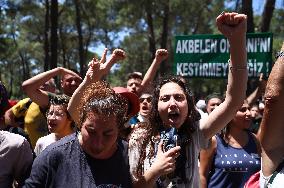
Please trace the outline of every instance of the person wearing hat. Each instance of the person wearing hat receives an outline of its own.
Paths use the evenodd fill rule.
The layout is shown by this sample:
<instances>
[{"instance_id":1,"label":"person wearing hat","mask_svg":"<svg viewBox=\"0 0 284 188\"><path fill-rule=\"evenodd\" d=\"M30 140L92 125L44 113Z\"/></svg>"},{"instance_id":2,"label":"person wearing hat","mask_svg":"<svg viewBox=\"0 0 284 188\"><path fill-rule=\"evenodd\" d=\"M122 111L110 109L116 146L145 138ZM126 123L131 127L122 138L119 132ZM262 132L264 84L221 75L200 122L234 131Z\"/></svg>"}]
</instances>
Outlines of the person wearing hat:
<instances>
[{"instance_id":1,"label":"person wearing hat","mask_svg":"<svg viewBox=\"0 0 284 188\"><path fill-rule=\"evenodd\" d=\"M126 88L117 87L112 89L107 83L100 80L109 70L114 61L109 61L104 63L106 52L100 62L94 59L91 63L85 78L73 95L68 106L68 110L71 116L78 126L81 131L68 136L49 146L35 159L29 179L25 183L25 187L122 187L127 188L132 187L132 183L129 168L127 143L119 138L119 131L130 116L137 113L139 109L139 99L135 94L128 92ZM125 57L122 50L116 50L113 54L112 60L114 59L119 60Z\"/></svg>"},{"instance_id":2,"label":"person wearing hat","mask_svg":"<svg viewBox=\"0 0 284 188\"><path fill-rule=\"evenodd\" d=\"M140 105L138 98L139 97L135 94L131 92L129 92L127 88L121 87L113 87L112 89L117 93L121 95L127 99L128 101L128 116L131 117L135 115L136 115L139 110L139 103Z\"/></svg>"}]
</instances>

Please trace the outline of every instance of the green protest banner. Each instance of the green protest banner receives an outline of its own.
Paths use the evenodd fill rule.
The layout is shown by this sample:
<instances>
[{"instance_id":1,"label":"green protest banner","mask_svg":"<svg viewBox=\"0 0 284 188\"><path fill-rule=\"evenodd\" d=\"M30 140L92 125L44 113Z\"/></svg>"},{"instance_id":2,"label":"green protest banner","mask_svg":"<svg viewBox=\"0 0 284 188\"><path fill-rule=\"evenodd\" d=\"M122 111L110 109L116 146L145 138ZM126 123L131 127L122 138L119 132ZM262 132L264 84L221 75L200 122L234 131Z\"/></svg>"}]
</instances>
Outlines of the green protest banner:
<instances>
[{"instance_id":1,"label":"green protest banner","mask_svg":"<svg viewBox=\"0 0 284 188\"><path fill-rule=\"evenodd\" d=\"M227 77L228 70L229 48L229 43L227 39L222 35L192 35L188 36L175 36L174 70L175 74L187 77L219 78ZM248 33L247 36L247 41L246 45L248 56L247 54L248 62L248 71L249 77L259 77L259 74L263 72L266 77L270 73L272 65L272 47L273 37L272 33Z\"/></svg>"}]
</instances>

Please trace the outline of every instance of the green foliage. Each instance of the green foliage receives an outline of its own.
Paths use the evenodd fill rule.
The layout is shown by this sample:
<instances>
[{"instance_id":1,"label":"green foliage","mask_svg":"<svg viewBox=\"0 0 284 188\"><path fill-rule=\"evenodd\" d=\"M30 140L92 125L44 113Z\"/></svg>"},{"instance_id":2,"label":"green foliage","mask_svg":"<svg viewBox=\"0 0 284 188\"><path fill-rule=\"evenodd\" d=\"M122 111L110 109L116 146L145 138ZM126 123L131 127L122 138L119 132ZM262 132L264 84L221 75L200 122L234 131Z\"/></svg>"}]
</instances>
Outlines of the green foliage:
<instances>
[{"instance_id":1,"label":"green foliage","mask_svg":"<svg viewBox=\"0 0 284 188\"><path fill-rule=\"evenodd\" d=\"M84 51L85 67L80 67L79 63L78 40L78 35L76 23L76 9L74 0L59 1L58 34L58 66L63 66L77 69L86 68L87 62L95 55L90 49L100 52L97 48L102 46L108 47L111 51L116 48L121 48L125 50L127 54L127 58L120 65L120 69L112 72L107 76L107 80L114 86L116 85L125 86L127 74L134 71L139 71L145 74L152 61L152 52L150 48L150 39L153 39L154 45L156 49L161 47L162 38L165 33L163 25L165 22L167 34L166 45L170 53L168 61L162 64L161 75L171 72L173 59L173 39L175 35L208 34L213 34L218 32L215 26L215 19L217 15L224 10L233 11L236 9L240 10L240 5L236 6L235 1L229 0L224 1L196 0L152 0L89 0L79 1L79 7L81 18L81 25ZM43 71L45 55L44 50L44 37L46 6L44 0L31 0L27 1L4 1L3 5L0 9L0 78L6 85L12 98L22 98L24 95L21 90L21 83L25 80L38 73ZM218 92L222 93L226 87L226 80L200 79L188 79L190 85L198 97L213 92ZM274 33L273 48L275 52L279 48L282 43L284 35L282 22L284 15L283 9L275 9L271 23L270 31ZM254 20L256 27L256 32L261 19L260 15L255 15ZM150 23L152 23L153 33L150 33ZM167 18L167 6L169 13Z\"/></svg>"}]
</instances>

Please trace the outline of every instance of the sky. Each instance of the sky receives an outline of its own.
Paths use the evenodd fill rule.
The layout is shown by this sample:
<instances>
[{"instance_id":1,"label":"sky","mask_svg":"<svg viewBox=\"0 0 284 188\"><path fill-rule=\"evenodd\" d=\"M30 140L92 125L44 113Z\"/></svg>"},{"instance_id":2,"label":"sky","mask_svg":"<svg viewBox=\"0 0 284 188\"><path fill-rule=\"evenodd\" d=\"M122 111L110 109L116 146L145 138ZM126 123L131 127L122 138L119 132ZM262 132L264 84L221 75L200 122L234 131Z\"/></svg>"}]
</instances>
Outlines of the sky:
<instances>
[{"instance_id":1,"label":"sky","mask_svg":"<svg viewBox=\"0 0 284 188\"><path fill-rule=\"evenodd\" d=\"M266 0L253 0L253 7L254 13L259 14L260 14L264 11L263 10ZM275 6L278 8L282 8L280 7L284 8L284 0L276 0Z\"/></svg>"}]
</instances>

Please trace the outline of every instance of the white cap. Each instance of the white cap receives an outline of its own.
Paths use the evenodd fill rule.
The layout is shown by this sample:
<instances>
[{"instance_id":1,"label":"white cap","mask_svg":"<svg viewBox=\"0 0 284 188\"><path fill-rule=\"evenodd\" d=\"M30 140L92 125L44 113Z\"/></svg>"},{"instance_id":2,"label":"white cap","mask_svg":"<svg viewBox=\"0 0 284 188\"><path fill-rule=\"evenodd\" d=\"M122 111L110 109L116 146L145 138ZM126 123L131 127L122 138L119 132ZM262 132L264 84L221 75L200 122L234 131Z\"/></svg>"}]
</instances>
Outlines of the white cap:
<instances>
[{"instance_id":1,"label":"white cap","mask_svg":"<svg viewBox=\"0 0 284 188\"><path fill-rule=\"evenodd\" d=\"M206 108L206 105L205 100L199 100L196 104L196 106L198 109L202 109L201 110Z\"/></svg>"},{"instance_id":2,"label":"white cap","mask_svg":"<svg viewBox=\"0 0 284 188\"><path fill-rule=\"evenodd\" d=\"M260 102L259 104L259 108L260 110L264 109L264 105L265 106L263 102Z\"/></svg>"}]
</instances>

